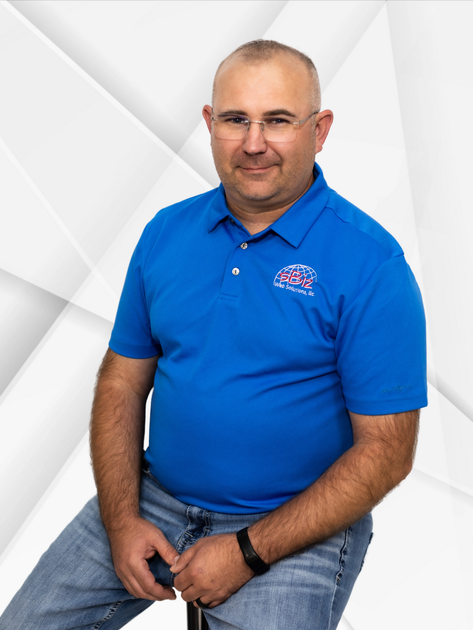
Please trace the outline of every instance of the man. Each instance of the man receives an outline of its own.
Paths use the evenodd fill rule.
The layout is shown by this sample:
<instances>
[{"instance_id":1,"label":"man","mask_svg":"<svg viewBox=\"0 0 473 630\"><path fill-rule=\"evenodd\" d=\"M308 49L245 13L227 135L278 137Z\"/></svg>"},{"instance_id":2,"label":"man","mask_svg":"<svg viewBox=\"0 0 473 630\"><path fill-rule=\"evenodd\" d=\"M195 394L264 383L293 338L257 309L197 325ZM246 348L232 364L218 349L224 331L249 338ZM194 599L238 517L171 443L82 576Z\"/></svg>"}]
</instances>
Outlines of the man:
<instances>
[{"instance_id":1,"label":"man","mask_svg":"<svg viewBox=\"0 0 473 630\"><path fill-rule=\"evenodd\" d=\"M91 424L91 447L100 511L94 498L51 547L4 614L0 628L119 628L155 600L174 599L173 585L186 601L205 608L211 629L336 628L361 567L371 536L371 509L408 474L412 466L420 407L426 404L424 320L420 294L399 245L379 225L328 188L314 157L322 149L334 117L329 110L320 111L320 90L315 68L307 56L275 42L258 40L240 47L219 65L214 84L213 103L203 108L221 188L162 210L145 229L131 261L110 344L99 374ZM141 475L145 404L153 386L149 447Z\"/></svg>"}]
</instances>

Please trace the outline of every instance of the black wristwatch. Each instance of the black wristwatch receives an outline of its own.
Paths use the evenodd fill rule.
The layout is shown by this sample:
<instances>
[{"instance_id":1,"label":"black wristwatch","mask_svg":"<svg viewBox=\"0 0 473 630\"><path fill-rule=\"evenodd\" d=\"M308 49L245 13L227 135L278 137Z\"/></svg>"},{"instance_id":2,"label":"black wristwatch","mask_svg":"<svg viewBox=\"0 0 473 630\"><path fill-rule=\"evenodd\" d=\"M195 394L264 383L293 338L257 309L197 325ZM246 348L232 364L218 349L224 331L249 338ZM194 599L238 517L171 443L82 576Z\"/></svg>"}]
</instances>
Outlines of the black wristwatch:
<instances>
[{"instance_id":1,"label":"black wristwatch","mask_svg":"<svg viewBox=\"0 0 473 630\"><path fill-rule=\"evenodd\" d=\"M237 532L237 539L246 563L257 575L261 575L268 571L270 568L256 553L253 548L248 535L248 527L247 527Z\"/></svg>"}]
</instances>

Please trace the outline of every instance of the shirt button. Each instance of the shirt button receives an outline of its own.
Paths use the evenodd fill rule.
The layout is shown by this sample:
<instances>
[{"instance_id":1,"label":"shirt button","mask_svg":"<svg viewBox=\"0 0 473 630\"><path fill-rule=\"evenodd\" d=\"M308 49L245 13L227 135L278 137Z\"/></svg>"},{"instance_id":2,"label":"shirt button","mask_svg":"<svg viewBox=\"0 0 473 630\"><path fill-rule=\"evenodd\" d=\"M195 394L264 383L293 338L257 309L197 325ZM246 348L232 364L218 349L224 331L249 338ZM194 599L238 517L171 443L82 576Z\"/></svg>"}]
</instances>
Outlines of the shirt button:
<instances>
[{"instance_id":1,"label":"shirt button","mask_svg":"<svg viewBox=\"0 0 473 630\"><path fill-rule=\"evenodd\" d=\"M245 250L248 246L249 245L245 242L244 242L240 245L241 249Z\"/></svg>"},{"instance_id":2,"label":"shirt button","mask_svg":"<svg viewBox=\"0 0 473 630\"><path fill-rule=\"evenodd\" d=\"M240 270L236 267L232 269L232 274L236 276L240 273Z\"/></svg>"}]
</instances>

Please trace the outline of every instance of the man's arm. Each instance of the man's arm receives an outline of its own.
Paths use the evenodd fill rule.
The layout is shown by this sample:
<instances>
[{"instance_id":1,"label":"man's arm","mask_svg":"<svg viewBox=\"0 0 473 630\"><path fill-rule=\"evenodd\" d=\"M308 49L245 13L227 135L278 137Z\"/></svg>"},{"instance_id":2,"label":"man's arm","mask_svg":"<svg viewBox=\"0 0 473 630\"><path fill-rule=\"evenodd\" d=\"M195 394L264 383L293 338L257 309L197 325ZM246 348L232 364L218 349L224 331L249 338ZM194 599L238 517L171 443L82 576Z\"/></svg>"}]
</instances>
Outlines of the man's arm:
<instances>
[{"instance_id":1,"label":"man's arm","mask_svg":"<svg viewBox=\"0 0 473 630\"><path fill-rule=\"evenodd\" d=\"M158 553L170 565L178 554L158 528L140 516L139 497L146 400L153 385L157 356L147 359L133 359L121 356L108 349L99 372L92 412L90 432L91 454L94 473L98 494L101 516L109 538L115 570L128 592L140 598L158 600L175 598L174 590L156 583L146 560Z\"/></svg>"},{"instance_id":2,"label":"man's arm","mask_svg":"<svg viewBox=\"0 0 473 630\"><path fill-rule=\"evenodd\" d=\"M301 493L250 527L248 532L254 550L268 564L314 543L321 542L359 520L382 500L384 496L407 476L412 467L417 439L419 410L384 416L365 416L350 412L353 429L354 445L332 464L322 476ZM252 577L254 573L245 565L235 534L204 538L183 554L171 569L178 574L174 583L187 602L200 597L204 603L220 604Z\"/></svg>"}]
</instances>

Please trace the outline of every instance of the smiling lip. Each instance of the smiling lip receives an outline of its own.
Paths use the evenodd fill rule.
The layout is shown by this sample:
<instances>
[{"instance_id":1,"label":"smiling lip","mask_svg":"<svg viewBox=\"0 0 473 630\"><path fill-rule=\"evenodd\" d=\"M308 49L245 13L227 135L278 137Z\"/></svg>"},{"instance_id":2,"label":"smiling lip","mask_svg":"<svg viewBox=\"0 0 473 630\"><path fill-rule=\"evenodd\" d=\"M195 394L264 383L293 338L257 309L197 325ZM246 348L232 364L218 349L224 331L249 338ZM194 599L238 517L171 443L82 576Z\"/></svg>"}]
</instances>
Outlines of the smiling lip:
<instances>
[{"instance_id":1,"label":"smiling lip","mask_svg":"<svg viewBox=\"0 0 473 630\"><path fill-rule=\"evenodd\" d=\"M245 167L241 166L240 168L245 171L249 173L260 173L265 172L274 166L275 165L270 165L266 167Z\"/></svg>"}]
</instances>

